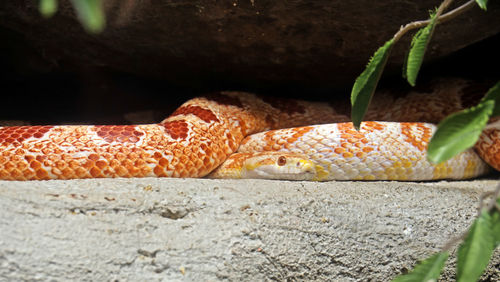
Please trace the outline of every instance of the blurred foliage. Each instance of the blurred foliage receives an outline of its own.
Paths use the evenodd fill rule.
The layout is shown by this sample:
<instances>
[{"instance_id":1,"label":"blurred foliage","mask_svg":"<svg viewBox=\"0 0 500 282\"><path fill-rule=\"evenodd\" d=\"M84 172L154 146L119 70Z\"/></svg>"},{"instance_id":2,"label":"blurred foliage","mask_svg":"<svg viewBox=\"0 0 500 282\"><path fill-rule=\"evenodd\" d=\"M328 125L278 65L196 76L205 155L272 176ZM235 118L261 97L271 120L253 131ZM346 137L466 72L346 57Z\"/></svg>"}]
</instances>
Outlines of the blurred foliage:
<instances>
[{"instance_id":1,"label":"blurred foliage","mask_svg":"<svg viewBox=\"0 0 500 282\"><path fill-rule=\"evenodd\" d=\"M106 22L105 15L103 9L101 0L70 0L76 12L78 18L84 28L87 32L95 34L101 32L105 27ZM39 8L40 12L45 18L49 18L57 12L58 4L57 0L40 0L39 4Z\"/></svg>"}]
</instances>

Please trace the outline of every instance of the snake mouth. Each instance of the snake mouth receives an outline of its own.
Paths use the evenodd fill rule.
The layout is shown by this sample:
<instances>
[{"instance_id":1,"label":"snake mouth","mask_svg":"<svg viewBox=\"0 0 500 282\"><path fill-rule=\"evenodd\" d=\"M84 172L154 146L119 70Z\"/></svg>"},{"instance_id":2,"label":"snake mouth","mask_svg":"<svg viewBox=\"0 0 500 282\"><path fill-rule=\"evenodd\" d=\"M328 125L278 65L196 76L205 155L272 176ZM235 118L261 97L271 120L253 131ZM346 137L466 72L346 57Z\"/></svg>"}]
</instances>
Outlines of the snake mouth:
<instances>
[{"instance_id":1,"label":"snake mouth","mask_svg":"<svg viewBox=\"0 0 500 282\"><path fill-rule=\"evenodd\" d=\"M248 173L246 177L247 178L262 179L283 180L295 180L299 181L312 180L316 178L316 174L313 172L293 173L287 173L273 174L258 172L254 173Z\"/></svg>"},{"instance_id":2,"label":"snake mouth","mask_svg":"<svg viewBox=\"0 0 500 282\"><path fill-rule=\"evenodd\" d=\"M256 167L248 168L247 169L245 178L268 179L291 180L312 180L317 178L316 166L314 162L309 160L304 159L300 159L293 162L290 162L286 165L260 165Z\"/></svg>"}]
</instances>

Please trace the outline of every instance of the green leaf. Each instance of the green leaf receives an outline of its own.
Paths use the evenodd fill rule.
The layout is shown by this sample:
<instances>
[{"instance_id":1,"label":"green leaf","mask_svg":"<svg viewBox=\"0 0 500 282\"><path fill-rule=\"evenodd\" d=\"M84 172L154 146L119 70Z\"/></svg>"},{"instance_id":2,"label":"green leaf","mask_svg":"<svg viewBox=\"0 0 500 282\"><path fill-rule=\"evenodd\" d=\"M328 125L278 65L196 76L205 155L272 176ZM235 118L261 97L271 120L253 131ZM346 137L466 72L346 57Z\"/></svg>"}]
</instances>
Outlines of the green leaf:
<instances>
[{"instance_id":1,"label":"green leaf","mask_svg":"<svg viewBox=\"0 0 500 282\"><path fill-rule=\"evenodd\" d=\"M441 121L428 146L427 153L428 160L433 163L439 163L447 160L459 153L471 147L475 144L488 120L493 110L494 105L494 101L488 100L476 106L453 114Z\"/></svg>"},{"instance_id":2,"label":"green leaf","mask_svg":"<svg viewBox=\"0 0 500 282\"><path fill-rule=\"evenodd\" d=\"M410 273L396 277L392 282L410 282L433 281L437 281L443 268L446 261L449 255L448 252L440 252L421 262L413 269Z\"/></svg>"},{"instance_id":3,"label":"green leaf","mask_svg":"<svg viewBox=\"0 0 500 282\"><path fill-rule=\"evenodd\" d=\"M403 72L403 76L406 77L410 85L415 86L418 73L422 64L424 55L431 37L433 33L435 27L436 19L435 14L431 14L431 21L426 27L419 30L414 36L411 43L411 47L405 64L405 71Z\"/></svg>"},{"instance_id":4,"label":"green leaf","mask_svg":"<svg viewBox=\"0 0 500 282\"><path fill-rule=\"evenodd\" d=\"M71 0L72 3L77 13L79 19L82 24L87 31L91 33L97 33L103 30L105 25L105 16L101 4L101 0Z\"/></svg>"},{"instance_id":5,"label":"green leaf","mask_svg":"<svg viewBox=\"0 0 500 282\"><path fill-rule=\"evenodd\" d=\"M381 47L377 50L369 62L366 68L356 80L353 86L351 94L352 113L351 116L352 121L356 129L359 129L360 124L365 114L381 75L393 45L394 40L392 39L388 41Z\"/></svg>"},{"instance_id":6,"label":"green leaf","mask_svg":"<svg viewBox=\"0 0 500 282\"><path fill-rule=\"evenodd\" d=\"M494 249L494 240L491 225L491 216L487 211L483 211L479 217L474 222L470 228L468 234L463 243L459 246L457 262L457 281L461 282L470 281L477 281L488 264Z\"/></svg>"},{"instance_id":7,"label":"green leaf","mask_svg":"<svg viewBox=\"0 0 500 282\"><path fill-rule=\"evenodd\" d=\"M55 14L57 10L58 6L57 0L40 0L39 7L39 11L42 15L43 17L48 18L49 18Z\"/></svg>"},{"instance_id":8,"label":"green leaf","mask_svg":"<svg viewBox=\"0 0 500 282\"><path fill-rule=\"evenodd\" d=\"M491 88L488 91L485 95L480 102L481 103L485 102L486 101L491 100L495 101L495 105L492 116L496 116L500 115L500 81L499 81Z\"/></svg>"},{"instance_id":9,"label":"green leaf","mask_svg":"<svg viewBox=\"0 0 500 282\"><path fill-rule=\"evenodd\" d=\"M487 4L488 0L476 0L476 2L479 6L482 9L486 11L487 9Z\"/></svg>"}]
</instances>

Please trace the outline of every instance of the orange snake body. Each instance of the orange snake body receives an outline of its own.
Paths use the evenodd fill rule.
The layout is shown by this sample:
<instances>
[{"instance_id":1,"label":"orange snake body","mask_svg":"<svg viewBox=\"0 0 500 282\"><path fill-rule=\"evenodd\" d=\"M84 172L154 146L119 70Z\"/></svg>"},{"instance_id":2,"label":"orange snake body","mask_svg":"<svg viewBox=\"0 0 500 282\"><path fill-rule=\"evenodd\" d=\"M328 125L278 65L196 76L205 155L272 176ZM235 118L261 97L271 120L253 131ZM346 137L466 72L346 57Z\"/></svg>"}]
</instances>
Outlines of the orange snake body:
<instances>
[{"instance_id":1,"label":"orange snake body","mask_svg":"<svg viewBox=\"0 0 500 282\"><path fill-rule=\"evenodd\" d=\"M203 177L216 169L237 150L241 143L250 144L243 138L259 132L263 141L258 146L273 151L278 151L295 143L299 146L308 140L319 139L313 135L304 137L313 131L313 125L349 121L345 108L333 104L267 98L241 92L222 92L188 100L165 120L157 124L136 125L72 126L24 126L0 127L0 180L28 180L71 179L109 177ZM383 92L378 93L365 119L370 120L387 120L406 123L401 125L409 130L402 131L401 140L417 148L423 155L430 135L427 131L416 137L414 129L422 126L418 121L437 122L448 114L463 108L466 100L463 89L467 87L467 82L462 80L444 80L434 84L439 86L430 92L412 91L402 99ZM339 159L331 162L340 162L374 150L367 147L378 140L367 142L363 132L355 132L350 124L343 123L338 125L344 128L337 137L337 143L328 143L328 149ZM494 130L484 133L476 147L484 160L498 169L500 160L499 132ZM472 174L465 174L455 178L472 177L486 171L486 166L479 164ZM369 177L332 177L316 180L343 179L373 179ZM366 122L363 127L379 130L376 123ZM275 131L266 134L266 130L290 128L280 133ZM323 166L327 173L331 166ZM247 146L245 150L253 150ZM448 178L444 175L438 178Z\"/></svg>"}]
</instances>

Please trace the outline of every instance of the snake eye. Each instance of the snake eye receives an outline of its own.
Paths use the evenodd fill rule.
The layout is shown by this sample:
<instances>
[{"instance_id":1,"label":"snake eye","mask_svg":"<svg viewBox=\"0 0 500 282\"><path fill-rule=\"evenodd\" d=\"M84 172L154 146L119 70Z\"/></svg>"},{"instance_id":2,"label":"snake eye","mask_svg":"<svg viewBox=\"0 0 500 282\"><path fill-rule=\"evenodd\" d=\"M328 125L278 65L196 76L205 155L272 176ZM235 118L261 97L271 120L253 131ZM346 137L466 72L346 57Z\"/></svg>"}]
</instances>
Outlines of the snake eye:
<instances>
[{"instance_id":1,"label":"snake eye","mask_svg":"<svg viewBox=\"0 0 500 282\"><path fill-rule=\"evenodd\" d=\"M277 164L280 166L284 166L286 163L287 162L285 157L284 156L280 156L277 161Z\"/></svg>"}]
</instances>

